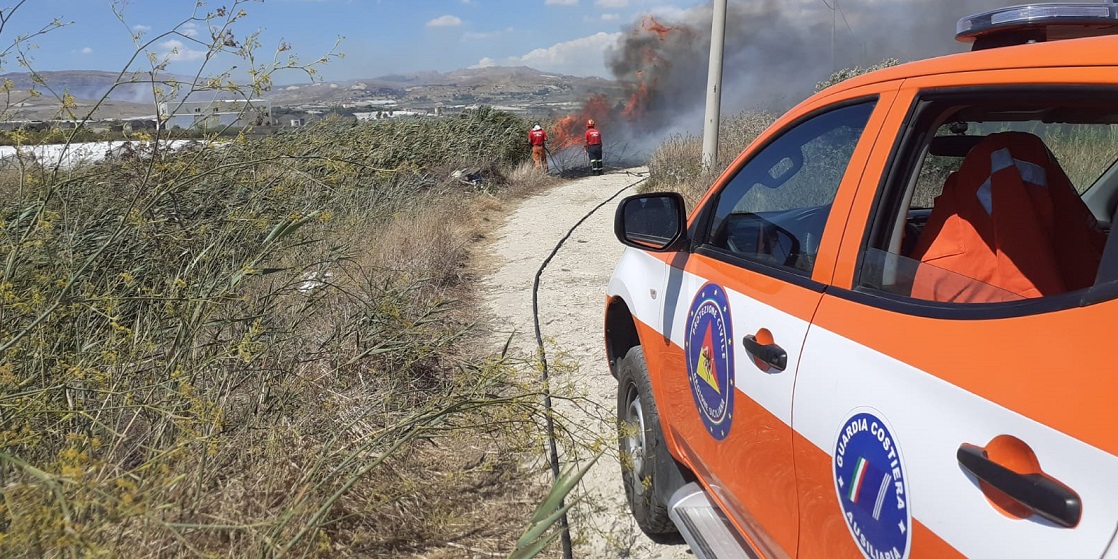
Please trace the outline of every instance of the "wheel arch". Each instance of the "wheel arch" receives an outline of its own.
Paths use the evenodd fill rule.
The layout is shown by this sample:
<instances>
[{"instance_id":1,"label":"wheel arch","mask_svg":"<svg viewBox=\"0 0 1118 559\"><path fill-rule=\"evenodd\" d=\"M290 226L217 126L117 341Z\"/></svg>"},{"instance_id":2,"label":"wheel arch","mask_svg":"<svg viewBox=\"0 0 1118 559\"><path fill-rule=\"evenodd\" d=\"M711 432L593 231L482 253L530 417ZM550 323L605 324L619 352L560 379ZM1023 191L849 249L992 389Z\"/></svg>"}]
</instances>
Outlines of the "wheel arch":
<instances>
[{"instance_id":1,"label":"wheel arch","mask_svg":"<svg viewBox=\"0 0 1118 559\"><path fill-rule=\"evenodd\" d=\"M630 349L641 344L635 320L625 300L621 297L615 296L610 299L607 305L605 317L605 347L609 369L615 379L618 375L617 365Z\"/></svg>"},{"instance_id":2,"label":"wheel arch","mask_svg":"<svg viewBox=\"0 0 1118 559\"><path fill-rule=\"evenodd\" d=\"M615 296L608 300L605 316L605 335L606 351L611 374L617 379L619 363L633 347L642 346L635 319L623 297ZM656 497L667 503L676 490L697 479L687 466L676 457L680 452L673 433L666 429L664 416L660 415L658 429L668 452L667 456L653 463L654 474L661 482L655 486ZM657 399L653 388L652 400L654 406Z\"/></svg>"}]
</instances>

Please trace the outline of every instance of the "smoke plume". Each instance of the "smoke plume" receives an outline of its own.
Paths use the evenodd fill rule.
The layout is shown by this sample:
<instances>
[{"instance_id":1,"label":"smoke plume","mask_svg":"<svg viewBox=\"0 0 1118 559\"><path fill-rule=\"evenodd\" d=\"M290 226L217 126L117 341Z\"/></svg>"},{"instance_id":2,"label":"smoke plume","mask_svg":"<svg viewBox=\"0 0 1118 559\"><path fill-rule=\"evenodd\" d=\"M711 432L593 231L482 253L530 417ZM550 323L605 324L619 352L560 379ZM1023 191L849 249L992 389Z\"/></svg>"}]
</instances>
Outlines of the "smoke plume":
<instances>
[{"instance_id":1,"label":"smoke plume","mask_svg":"<svg viewBox=\"0 0 1118 559\"><path fill-rule=\"evenodd\" d=\"M815 84L828 78L833 71L854 66L866 67L890 58L908 61L964 51L970 46L954 41L955 23L964 16L1008 5L1002 0L734 0L728 6L723 72L722 114L726 116L747 108L781 112L813 93ZM597 98L593 115L587 110L570 118L578 125L587 115L606 124L605 134L622 133L635 151L649 152L668 134L700 131L702 127L711 33L712 5L704 5L683 12L677 16L646 16L626 29L618 45L607 53L607 65L626 89L629 98L612 102Z\"/></svg>"}]
</instances>

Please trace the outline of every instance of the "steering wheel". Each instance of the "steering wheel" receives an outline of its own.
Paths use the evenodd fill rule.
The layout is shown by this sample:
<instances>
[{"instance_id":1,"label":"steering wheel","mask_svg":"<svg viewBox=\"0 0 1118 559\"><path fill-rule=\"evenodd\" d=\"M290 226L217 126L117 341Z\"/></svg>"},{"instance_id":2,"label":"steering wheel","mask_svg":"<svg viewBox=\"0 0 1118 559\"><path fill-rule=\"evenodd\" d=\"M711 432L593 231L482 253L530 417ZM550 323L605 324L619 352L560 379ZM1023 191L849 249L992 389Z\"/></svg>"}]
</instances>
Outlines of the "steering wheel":
<instances>
[{"instance_id":1,"label":"steering wheel","mask_svg":"<svg viewBox=\"0 0 1118 559\"><path fill-rule=\"evenodd\" d=\"M728 234L725 239L726 248L736 253L788 267L794 267L801 252L799 239L790 231L754 213L743 212L733 214L733 225L747 223L753 226L743 227L749 233L749 238L744 238L740 235ZM732 224L727 222L728 228Z\"/></svg>"}]
</instances>

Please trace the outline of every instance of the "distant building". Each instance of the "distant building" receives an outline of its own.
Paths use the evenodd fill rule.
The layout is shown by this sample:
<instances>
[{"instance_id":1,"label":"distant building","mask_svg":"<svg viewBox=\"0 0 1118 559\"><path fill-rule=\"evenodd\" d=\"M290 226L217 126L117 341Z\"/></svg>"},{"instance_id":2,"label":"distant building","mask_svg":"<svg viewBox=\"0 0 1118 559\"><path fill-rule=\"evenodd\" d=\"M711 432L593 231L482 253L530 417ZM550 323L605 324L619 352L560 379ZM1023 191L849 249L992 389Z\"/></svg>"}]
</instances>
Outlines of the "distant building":
<instances>
[{"instance_id":1,"label":"distant building","mask_svg":"<svg viewBox=\"0 0 1118 559\"><path fill-rule=\"evenodd\" d=\"M160 104L160 117L165 121L168 128L185 128L211 129L232 126L273 126L271 102L265 99L253 99L251 100L222 100L175 102L165 102Z\"/></svg>"},{"instance_id":2,"label":"distant building","mask_svg":"<svg viewBox=\"0 0 1118 559\"><path fill-rule=\"evenodd\" d=\"M395 109L398 105L398 101L391 99L366 99L342 104L342 108L350 108L373 107L380 109Z\"/></svg>"},{"instance_id":3,"label":"distant building","mask_svg":"<svg viewBox=\"0 0 1118 559\"><path fill-rule=\"evenodd\" d=\"M127 119L124 122L125 130L135 131L139 131L143 130L148 131L153 131L157 129L157 118L153 116L143 117Z\"/></svg>"},{"instance_id":4,"label":"distant building","mask_svg":"<svg viewBox=\"0 0 1118 559\"><path fill-rule=\"evenodd\" d=\"M304 111L293 111L285 110L281 114L276 116L277 126L300 127L307 126L321 119L323 117Z\"/></svg>"},{"instance_id":5,"label":"distant building","mask_svg":"<svg viewBox=\"0 0 1118 559\"><path fill-rule=\"evenodd\" d=\"M29 120L13 120L9 121L0 122L0 131L12 131L29 128L31 121Z\"/></svg>"},{"instance_id":6,"label":"distant building","mask_svg":"<svg viewBox=\"0 0 1118 559\"><path fill-rule=\"evenodd\" d=\"M380 110L373 112L357 112L353 113L355 118L359 121L367 121L408 117L417 117L442 116L442 108L439 107L433 110L418 109L406 110L396 110L392 109L386 110Z\"/></svg>"}]
</instances>

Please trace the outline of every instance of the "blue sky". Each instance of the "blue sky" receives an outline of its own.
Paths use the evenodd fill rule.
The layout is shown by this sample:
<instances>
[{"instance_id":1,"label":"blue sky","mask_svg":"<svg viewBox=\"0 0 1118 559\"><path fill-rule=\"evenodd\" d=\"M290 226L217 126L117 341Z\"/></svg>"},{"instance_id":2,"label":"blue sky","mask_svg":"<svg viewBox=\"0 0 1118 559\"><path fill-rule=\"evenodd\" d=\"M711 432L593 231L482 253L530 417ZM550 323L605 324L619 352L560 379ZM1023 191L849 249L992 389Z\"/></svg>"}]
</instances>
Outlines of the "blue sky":
<instances>
[{"instance_id":1,"label":"blue sky","mask_svg":"<svg viewBox=\"0 0 1118 559\"><path fill-rule=\"evenodd\" d=\"M312 61L330 50L339 36L343 37L338 50L346 55L323 67L320 75L326 79L369 78L396 72L443 71L481 65L526 65L545 71L577 75L609 76L603 62L605 49L645 14L671 15L705 2L694 0L252 0L239 4L247 14L234 28L238 40L249 32L260 31L260 53L269 58L281 42L288 42L303 61ZM199 66L203 52L190 37L209 39L204 25L178 26L182 36L158 37L189 19L195 10L195 0L29 0L11 13L18 0L0 0L0 8L9 21L0 34L0 48L9 45L16 37L42 28L57 19L68 24L33 39L32 62L35 70L119 70L137 50L131 35L139 33L142 41L154 41L150 48L159 57L170 57L169 72L191 75ZM234 5L234 0L205 0L198 15ZM2 61L1 73L23 71L10 56ZM276 81L307 81L304 76L292 74ZM123 21L114 14L113 6L123 13Z\"/></svg>"}]
</instances>

